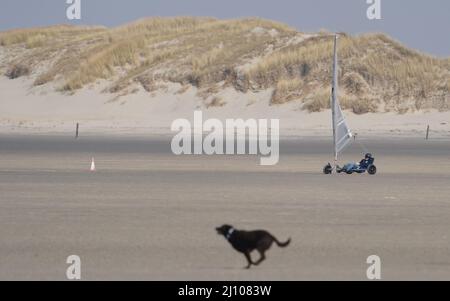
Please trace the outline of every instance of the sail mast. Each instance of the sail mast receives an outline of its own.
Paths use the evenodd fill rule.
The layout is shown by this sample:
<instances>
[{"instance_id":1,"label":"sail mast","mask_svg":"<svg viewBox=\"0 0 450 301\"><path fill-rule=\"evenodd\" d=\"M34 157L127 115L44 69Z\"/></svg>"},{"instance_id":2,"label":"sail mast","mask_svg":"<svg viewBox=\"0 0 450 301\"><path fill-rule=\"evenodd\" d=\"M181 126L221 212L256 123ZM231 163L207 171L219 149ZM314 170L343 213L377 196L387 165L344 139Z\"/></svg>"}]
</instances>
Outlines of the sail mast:
<instances>
[{"instance_id":1,"label":"sail mast","mask_svg":"<svg viewBox=\"0 0 450 301\"><path fill-rule=\"evenodd\" d=\"M338 157L336 130L336 110L338 82L337 83L338 77L338 73L337 75L338 70L337 53L337 41L338 37L339 36L335 35L334 40L334 45L333 68L333 75L332 88L331 107L332 113L333 133L333 137L334 159L334 170L336 170L337 163Z\"/></svg>"}]
</instances>

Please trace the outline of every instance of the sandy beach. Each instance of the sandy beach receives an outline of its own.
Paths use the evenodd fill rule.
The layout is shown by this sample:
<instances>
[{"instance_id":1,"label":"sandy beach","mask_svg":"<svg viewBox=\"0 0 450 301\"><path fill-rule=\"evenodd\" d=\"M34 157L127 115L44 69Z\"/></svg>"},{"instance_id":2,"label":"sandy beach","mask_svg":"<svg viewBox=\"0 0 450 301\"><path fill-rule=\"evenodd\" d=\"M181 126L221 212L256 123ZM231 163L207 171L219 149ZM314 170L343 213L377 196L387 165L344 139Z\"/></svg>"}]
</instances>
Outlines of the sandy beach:
<instances>
[{"instance_id":1,"label":"sandy beach","mask_svg":"<svg viewBox=\"0 0 450 301\"><path fill-rule=\"evenodd\" d=\"M450 1L427 1L280 1L184 1L59 1L7 1L0 8L0 281L182 281L171 293L164 283L145 289L149 295L209 297L219 296L218 286L223 283L229 297L267 295L261 288L267 284L272 297L284 293L304 296L296 281L450 281L450 52L448 40ZM325 293L363 296L356 291L325 284ZM221 282L200 288L193 281ZM255 286L241 285L241 281L258 281ZM287 281L276 289L272 281Z\"/></svg>"},{"instance_id":2,"label":"sandy beach","mask_svg":"<svg viewBox=\"0 0 450 301\"><path fill-rule=\"evenodd\" d=\"M74 253L82 259L82 280L366 280L367 256L375 254L381 257L383 280L450 280L449 228L450 112L426 110L398 114L394 112L357 114L346 111L347 122L358 138L341 158L342 162L359 161L368 150L375 155L379 173L375 176L324 176L321 169L332 157L330 110L312 113L302 109L302 102L292 101L282 105L271 104L274 89L243 93L231 88L223 88L214 96L223 100L223 105L210 107L194 85L185 89L179 83L162 83L168 88L150 93L141 87L126 95L104 92L111 81L99 80L72 93L59 92L56 83L33 86L33 76L11 80L0 75L0 280L65 280L66 258ZM170 147L172 121L182 118L193 122L194 111L202 111L204 119L276 119L280 120L280 162L274 166L259 166L259 156L174 156ZM226 222L243 229L267 229L282 240L291 237L293 243L286 249L272 248L264 265L245 271L245 258L234 251L224 239L215 233L214 228ZM95 158L97 172L89 172L91 158ZM430 125L430 140L423 139ZM77 122L80 136L74 139Z\"/></svg>"},{"instance_id":3,"label":"sandy beach","mask_svg":"<svg viewBox=\"0 0 450 301\"><path fill-rule=\"evenodd\" d=\"M280 135L286 137L306 136L313 137L319 136L323 137L331 135L330 110L312 114L300 109L300 104L295 102L281 105L270 105L270 96L273 91L269 90L256 93L240 93L233 89L225 89L220 96L227 100L226 106L206 108L203 99L197 96L197 88L191 88L182 95L176 94L181 86L177 84L170 84L170 89L166 93L156 92L150 95L142 90L124 97L102 92L107 83L99 81L98 84L85 88L72 95L56 92L52 86L32 87L32 80L25 78L10 80L0 76L0 133L9 134L75 134L76 123L80 123L80 133L87 135L103 134L117 136L125 135L173 135L170 129L172 122L176 119L183 118L192 121L194 110L201 110L205 119L215 118L224 121L228 118L257 119L280 119ZM371 113L360 115L346 112L348 123L355 133L368 137L425 137L426 129L429 124L433 138L450 138L450 112L439 112L431 110L404 114L392 113Z\"/></svg>"},{"instance_id":4,"label":"sandy beach","mask_svg":"<svg viewBox=\"0 0 450 301\"><path fill-rule=\"evenodd\" d=\"M360 140L377 158L378 175L326 176L321 173L322 166L330 160L331 142L327 139L302 138L283 140L280 147L280 164L270 167L261 167L256 156L174 156L170 151L170 139L166 137L106 136L82 137L76 141L71 135L31 135L1 134L0 139L0 280L65 280L66 257L73 254L80 255L82 263L82 280L366 280L367 256L377 254L382 259L382 277L386 280L450 280L450 203L449 198L450 142L446 139L425 140L421 138L385 139L369 138ZM287 249L271 248L266 262L250 270L244 270L245 258L233 250L226 241L215 233L214 227L228 222L241 229L267 229L280 239L292 238L292 243ZM358 160L362 154L362 149L354 143L341 160ZM97 172L89 172L91 157L95 157Z\"/></svg>"}]
</instances>

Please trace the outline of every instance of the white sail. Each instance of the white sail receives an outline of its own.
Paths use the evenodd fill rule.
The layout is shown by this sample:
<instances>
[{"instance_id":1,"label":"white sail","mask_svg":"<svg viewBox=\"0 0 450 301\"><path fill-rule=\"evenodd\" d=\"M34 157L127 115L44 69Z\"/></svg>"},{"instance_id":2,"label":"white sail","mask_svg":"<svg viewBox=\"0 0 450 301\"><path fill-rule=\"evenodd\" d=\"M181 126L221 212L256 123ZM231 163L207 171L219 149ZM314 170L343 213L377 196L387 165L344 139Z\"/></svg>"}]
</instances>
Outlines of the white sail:
<instances>
[{"instance_id":1,"label":"white sail","mask_svg":"<svg viewBox=\"0 0 450 301\"><path fill-rule=\"evenodd\" d=\"M337 36L336 34L334 44L334 52L333 75L333 81L331 101L332 117L333 126L334 148L335 161L337 161L338 156L348 145L351 142L352 134L347 124L339 103L338 94L338 70L337 47Z\"/></svg>"}]
</instances>

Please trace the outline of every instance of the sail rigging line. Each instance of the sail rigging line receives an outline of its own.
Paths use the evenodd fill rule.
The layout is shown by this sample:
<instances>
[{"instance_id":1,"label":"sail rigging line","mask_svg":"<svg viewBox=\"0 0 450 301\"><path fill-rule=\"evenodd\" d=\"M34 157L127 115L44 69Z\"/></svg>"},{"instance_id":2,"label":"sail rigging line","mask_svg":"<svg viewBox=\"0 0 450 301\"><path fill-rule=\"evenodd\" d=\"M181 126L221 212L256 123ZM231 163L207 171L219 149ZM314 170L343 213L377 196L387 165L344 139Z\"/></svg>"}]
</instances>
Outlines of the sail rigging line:
<instances>
[{"instance_id":1,"label":"sail rigging line","mask_svg":"<svg viewBox=\"0 0 450 301\"><path fill-rule=\"evenodd\" d=\"M360 147L363 151L365 153L369 153L369 151L367 147L360 141L361 140L356 139L355 140Z\"/></svg>"}]
</instances>

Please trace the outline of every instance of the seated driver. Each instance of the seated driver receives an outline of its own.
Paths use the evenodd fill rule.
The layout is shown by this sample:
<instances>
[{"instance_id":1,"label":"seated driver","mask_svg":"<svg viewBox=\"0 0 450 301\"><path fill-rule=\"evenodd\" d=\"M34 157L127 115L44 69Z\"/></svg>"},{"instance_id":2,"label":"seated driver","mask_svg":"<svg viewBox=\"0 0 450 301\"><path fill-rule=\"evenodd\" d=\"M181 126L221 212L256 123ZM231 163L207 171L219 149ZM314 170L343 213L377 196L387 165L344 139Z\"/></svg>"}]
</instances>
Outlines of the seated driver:
<instances>
[{"instance_id":1,"label":"seated driver","mask_svg":"<svg viewBox=\"0 0 450 301\"><path fill-rule=\"evenodd\" d=\"M368 168L368 167L370 164L372 157L372 155L368 153L367 153L363 159L358 163L349 163L344 166L344 169L347 170L363 168Z\"/></svg>"},{"instance_id":2,"label":"seated driver","mask_svg":"<svg viewBox=\"0 0 450 301\"><path fill-rule=\"evenodd\" d=\"M369 153L368 152L365 156L365 158L360 161L359 166L361 168L368 168L371 163L372 155Z\"/></svg>"}]
</instances>

